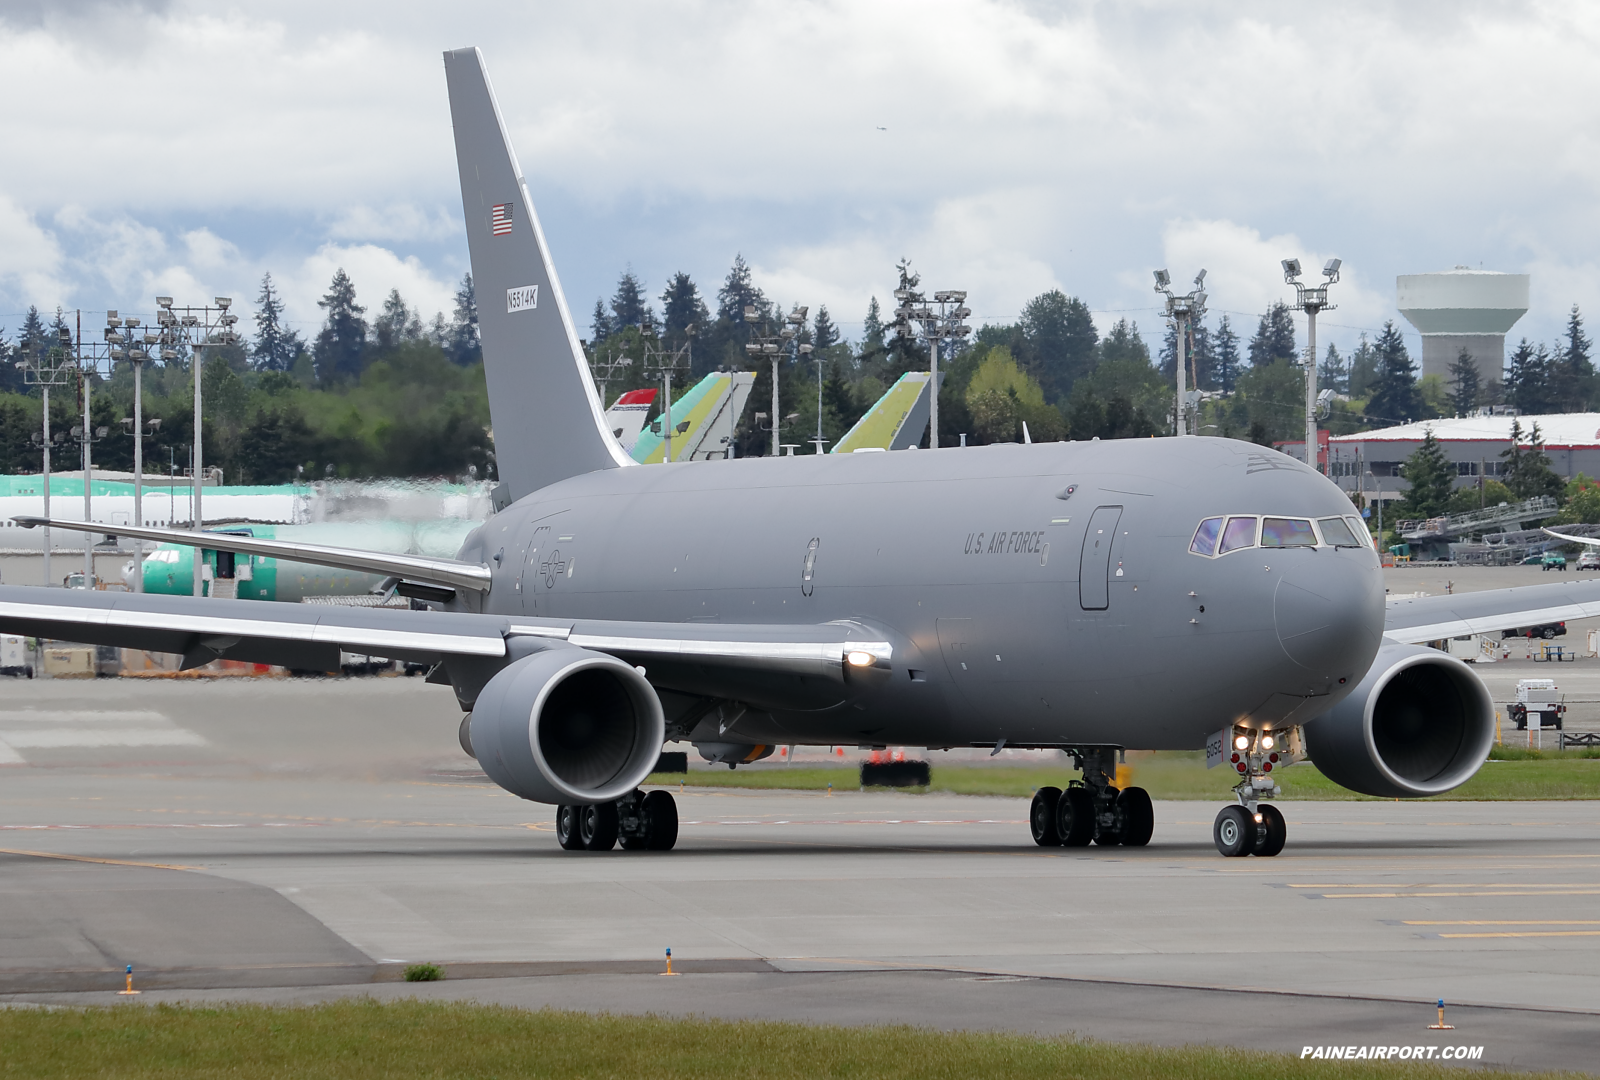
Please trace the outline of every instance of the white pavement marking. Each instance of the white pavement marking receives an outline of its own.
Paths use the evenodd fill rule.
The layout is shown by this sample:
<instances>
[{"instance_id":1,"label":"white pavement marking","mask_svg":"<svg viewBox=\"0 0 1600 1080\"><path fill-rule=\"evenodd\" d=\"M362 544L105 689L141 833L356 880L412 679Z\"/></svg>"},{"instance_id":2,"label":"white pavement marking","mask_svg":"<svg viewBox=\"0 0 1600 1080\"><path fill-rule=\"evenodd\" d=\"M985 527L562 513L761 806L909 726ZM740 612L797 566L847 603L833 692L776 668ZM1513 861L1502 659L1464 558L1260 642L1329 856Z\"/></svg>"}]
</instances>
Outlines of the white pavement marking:
<instances>
[{"instance_id":1,"label":"white pavement marking","mask_svg":"<svg viewBox=\"0 0 1600 1080\"><path fill-rule=\"evenodd\" d=\"M103 729L23 730L0 729L0 742L15 748L30 749L57 748L204 745L207 741L195 732L177 728L113 728Z\"/></svg>"}]
</instances>

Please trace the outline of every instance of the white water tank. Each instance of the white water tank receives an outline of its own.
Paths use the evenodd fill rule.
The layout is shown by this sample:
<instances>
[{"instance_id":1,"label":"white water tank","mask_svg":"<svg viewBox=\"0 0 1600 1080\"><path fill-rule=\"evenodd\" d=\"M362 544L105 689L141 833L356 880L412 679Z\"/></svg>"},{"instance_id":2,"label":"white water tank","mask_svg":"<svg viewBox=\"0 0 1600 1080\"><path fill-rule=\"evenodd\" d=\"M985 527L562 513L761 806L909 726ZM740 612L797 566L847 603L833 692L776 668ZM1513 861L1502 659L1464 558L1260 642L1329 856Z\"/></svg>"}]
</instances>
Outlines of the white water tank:
<instances>
[{"instance_id":1,"label":"white water tank","mask_svg":"<svg viewBox=\"0 0 1600 1080\"><path fill-rule=\"evenodd\" d=\"M1449 382L1449 369L1464 348L1476 361L1482 386L1502 381L1505 353L1505 335L1528 309L1530 276L1456 267L1451 271L1397 277L1397 305L1402 315L1421 333L1423 342L1421 375L1437 374Z\"/></svg>"}]
</instances>

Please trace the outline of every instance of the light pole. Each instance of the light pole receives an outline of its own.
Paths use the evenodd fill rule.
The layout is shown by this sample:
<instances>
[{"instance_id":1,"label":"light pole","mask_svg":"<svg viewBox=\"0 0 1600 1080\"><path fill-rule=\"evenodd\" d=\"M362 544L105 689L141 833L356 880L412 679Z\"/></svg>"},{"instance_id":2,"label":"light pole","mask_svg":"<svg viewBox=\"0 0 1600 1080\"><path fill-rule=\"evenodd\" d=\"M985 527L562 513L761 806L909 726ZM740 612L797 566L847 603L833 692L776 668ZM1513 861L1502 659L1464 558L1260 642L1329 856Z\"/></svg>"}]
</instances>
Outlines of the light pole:
<instances>
[{"instance_id":1,"label":"light pole","mask_svg":"<svg viewBox=\"0 0 1600 1080\"><path fill-rule=\"evenodd\" d=\"M112 364L122 359L130 362L134 379L134 411L131 434L134 440L134 523L142 528L145 524L142 513L142 441L145 433L142 412L142 365L149 357L149 346L158 346L163 362L177 359L175 326L177 319L170 310L173 302L171 297L157 297L157 321L162 329L157 333L145 333L139 341L132 331L139 328L139 319L122 320L116 310L107 311L106 341L111 348ZM134 539L134 592L143 592L143 540Z\"/></svg>"},{"instance_id":2,"label":"light pole","mask_svg":"<svg viewBox=\"0 0 1600 1080\"><path fill-rule=\"evenodd\" d=\"M193 529L203 529L202 495L203 473L202 379L204 348L208 346L230 346L238 344L241 338L233 328L239 317L230 313L231 297L214 297L213 306L176 308L169 303L160 309L166 313L161 322L175 359L177 345L189 346L194 385L192 456ZM193 596L204 596L202 554L197 548L193 568Z\"/></svg>"},{"instance_id":3,"label":"light pole","mask_svg":"<svg viewBox=\"0 0 1600 1080\"><path fill-rule=\"evenodd\" d=\"M972 313L964 303L967 293L961 290L936 291L932 301L938 308L930 307L924 296L912 289L913 279L908 278L903 267L901 287L893 293L899 303L895 321L900 337L911 338L919 327L929 348L930 394L930 448L939 448L939 422L938 403L939 383L938 366L941 343L946 340L959 340L970 335L972 329L963 323Z\"/></svg>"},{"instance_id":4,"label":"light pole","mask_svg":"<svg viewBox=\"0 0 1600 1080\"><path fill-rule=\"evenodd\" d=\"M43 516L48 519L50 515L50 476L52 439L50 429L50 390L52 386L66 386L73 376L72 362L69 357L70 335L63 331L55 349L41 350L39 341L33 342L31 362L24 360L24 382L40 386L42 399L42 423L40 436L42 455ZM44 586L52 585L51 560L51 536L49 527L45 526L42 531L43 546L42 569ZM58 440L65 436L63 431L56 436Z\"/></svg>"},{"instance_id":5,"label":"light pole","mask_svg":"<svg viewBox=\"0 0 1600 1080\"><path fill-rule=\"evenodd\" d=\"M651 360L651 352L647 342L645 346L643 362L645 374L659 373L663 381L663 410L657 422L663 438L663 463L669 463L673 460L672 439L675 432L671 414L672 392L672 376L681 365L688 373L693 363L687 356L688 347L669 353L663 348L656 349L654 364ZM686 429L688 425L686 421L682 426Z\"/></svg>"},{"instance_id":6,"label":"light pole","mask_svg":"<svg viewBox=\"0 0 1600 1080\"><path fill-rule=\"evenodd\" d=\"M1201 269L1194 279L1195 289L1182 297L1172 294L1170 275L1166 269L1154 271L1155 290L1165 296L1165 315L1176 323L1175 367L1176 371L1175 431L1178 436L1188 435L1188 411L1190 394L1186 386L1187 359L1186 354L1188 332L1194 321L1204 318L1207 295L1202 289L1207 270Z\"/></svg>"},{"instance_id":7,"label":"light pole","mask_svg":"<svg viewBox=\"0 0 1600 1080\"><path fill-rule=\"evenodd\" d=\"M1302 272L1299 259L1287 259L1281 261L1286 283L1296 288L1296 300L1292 310L1304 310L1308 320L1308 357L1306 365L1306 461L1314 469L1318 469L1317 450L1317 409L1318 403L1316 329L1317 314L1324 310L1333 310L1335 306L1327 303L1327 288L1338 281L1341 259L1333 258L1327 261L1322 271L1325 281L1318 286L1308 286L1298 280Z\"/></svg>"},{"instance_id":8,"label":"light pole","mask_svg":"<svg viewBox=\"0 0 1600 1080\"><path fill-rule=\"evenodd\" d=\"M754 326L765 321L762 313L754 305L744 307L743 314L744 320L752 326L752 334L756 339L744 345L748 357L768 357L771 362L771 455L776 458L780 453L780 411L779 364L784 344L797 333L792 325L797 314L803 324L806 309L801 309L787 318L783 330L777 335L755 333Z\"/></svg>"}]
</instances>

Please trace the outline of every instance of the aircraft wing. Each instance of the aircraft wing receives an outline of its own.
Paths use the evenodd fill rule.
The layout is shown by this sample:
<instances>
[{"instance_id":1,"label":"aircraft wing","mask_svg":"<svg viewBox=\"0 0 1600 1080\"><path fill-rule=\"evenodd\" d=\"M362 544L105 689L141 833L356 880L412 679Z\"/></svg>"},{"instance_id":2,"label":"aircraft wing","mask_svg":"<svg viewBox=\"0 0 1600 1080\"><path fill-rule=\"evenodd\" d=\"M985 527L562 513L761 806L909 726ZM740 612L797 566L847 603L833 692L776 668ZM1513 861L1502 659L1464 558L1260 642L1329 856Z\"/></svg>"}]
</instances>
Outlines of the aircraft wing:
<instances>
[{"instance_id":1,"label":"aircraft wing","mask_svg":"<svg viewBox=\"0 0 1600 1080\"><path fill-rule=\"evenodd\" d=\"M1397 642L1418 643L1477 634L1493 634L1505 630L1553 622L1600 617L1600 578L1567 582L1391 601L1387 606L1385 636Z\"/></svg>"},{"instance_id":2,"label":"aircraft wing","mask_svg":"<svg viewBox=\"0 0 1600 1080\"><path fill-rule=\"evenodd\" d=\"M290 604L0 585L0 630L28 636L181 654L186 668L225 658L311 670L337 669L340 649L424 663L487 662L496 670L517 638L533 638L608 653L647 668L647 677L657 686L697 695L792 707L835 703L850 673L878 678L891 664L895 647L883 634L854 621L813 625L672 623L512 618L488 614Z\"/></svg>"},{"instance_id":3,"label":"aircraft wing","mask_svg":"<svg viewBox=\"0 0 1600 1080\"><path fill-rule=\"evenodd\" d=\"M487 592L492 574L487 567L446 558L371 551L292 541L262 539L234 533L129 526L17 515L11 519L26 528L45 526L82 532L107 534L163 543L188 545L208 550L227 551L395 577L439 587Z\"/></svg>"}]
</instances>

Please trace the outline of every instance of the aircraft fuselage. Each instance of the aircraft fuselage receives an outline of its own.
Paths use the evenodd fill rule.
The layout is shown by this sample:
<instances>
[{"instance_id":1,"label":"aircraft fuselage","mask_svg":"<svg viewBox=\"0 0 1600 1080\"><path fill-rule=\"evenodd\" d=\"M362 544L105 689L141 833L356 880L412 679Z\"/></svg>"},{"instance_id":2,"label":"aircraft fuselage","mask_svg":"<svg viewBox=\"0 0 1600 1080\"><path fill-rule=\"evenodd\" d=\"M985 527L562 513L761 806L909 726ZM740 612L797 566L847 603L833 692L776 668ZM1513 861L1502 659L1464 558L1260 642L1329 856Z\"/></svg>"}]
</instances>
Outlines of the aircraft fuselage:
<instances>
[{"instance_id":1,"label":"aircraft fuselage","mask_svg":"<svg viewBox=\"0 0 1600 1080\"><path fill-rule=\"evenodd\" d=\"M470 536L459 557L495 568L482 611L524 617L672 622L815 624L849 619L877 629L896 644L891 677L868 693L762 701L759 688L744 696L756 710L738 725L741 738L773 743L893 745L1114 745L1149 749L1195 749L1224 724L1280 725L1313 719L1355 687L1373 659L1383 630L1383 589L1377 556L1370 547L1248 548L1210 559L1189 552L1197 525L1209 516L1243 514L1322 518L1352 513L1348 498L1322 476L1280 454L1230 439L1171 438L735 460L617 469L565 479L515 503Z\"/></svg>"}]
</instances>

